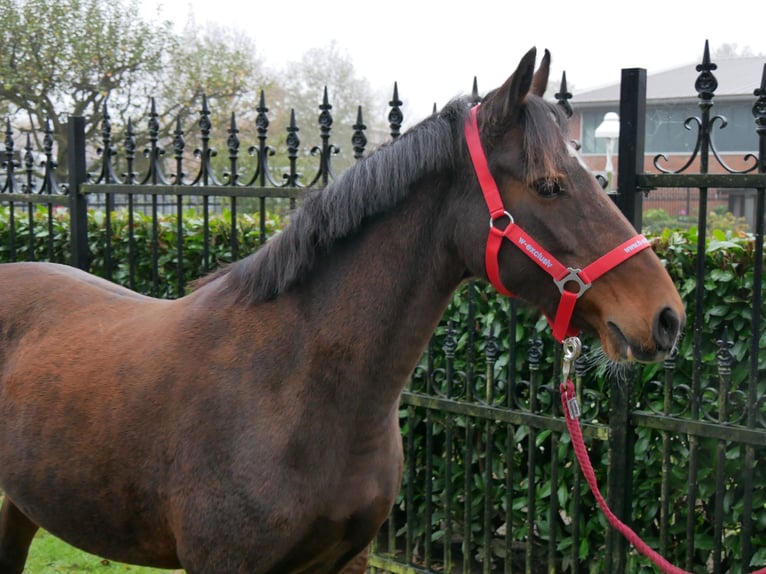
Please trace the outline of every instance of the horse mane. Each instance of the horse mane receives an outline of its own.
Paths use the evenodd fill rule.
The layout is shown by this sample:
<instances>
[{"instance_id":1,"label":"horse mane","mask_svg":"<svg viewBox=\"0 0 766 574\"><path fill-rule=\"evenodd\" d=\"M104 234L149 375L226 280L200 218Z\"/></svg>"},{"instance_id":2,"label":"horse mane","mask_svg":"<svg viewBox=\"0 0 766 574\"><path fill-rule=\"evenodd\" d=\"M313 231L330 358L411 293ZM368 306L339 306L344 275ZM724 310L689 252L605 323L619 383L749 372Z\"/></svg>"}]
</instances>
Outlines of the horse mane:
<instances>
[{"instance_id":1,"label":"horse mane","mask_svg":"<svg viewBox=\"0 0 766 574\"><path fill-rule=\"evenodd\" d=\"M454 145L462 131L462 119L470 105L466 97L450 101L439 113L428 117L392 142L385 144L365 158L355 163L325 187L307 192L290 218L290 223L256 252L241 260L230 264L203 278L193 286L197 288L221 277L226 278L220 288L234 293L236 298L253 304L274 298L299 281L311 270L318 256L328 251L335 242L355 233L366 219L390 211L406 197L414 184L431 174L451 168L458 152Z\"/></svg>"},{"instance_id":2,"label":"horse mane","mask_svg":"<svg viewBox=\"0 0 766 574\"><path fill-rule=\"evenodd\" d=\"M234 293L236 299L254 304L275 298L305 277L312 269L318 256L329 251L334 243L355 233L368 218L388 212L405 199L414 185L427 176L456 167L460 160L467 161L467 155L462 150L463 121L471 103L468 98L458 98L447 104L440 112L425 119L393 142L383 145L374 153L355 163L325 187L308 192L292 215L288 226L257 251L242 260L232 263L201 279L193 285L195 289L222 277L221 289ZM558 114L557 107L536 96L530 96L522 107L521 120L523 124L526 179L531 182L543 175L555 174L556 145L561 145L561 131L550 129L551 121L540 121L540 114L553 115L557 124L564 130L566 123Z\"/></svg>"}]
</instances>

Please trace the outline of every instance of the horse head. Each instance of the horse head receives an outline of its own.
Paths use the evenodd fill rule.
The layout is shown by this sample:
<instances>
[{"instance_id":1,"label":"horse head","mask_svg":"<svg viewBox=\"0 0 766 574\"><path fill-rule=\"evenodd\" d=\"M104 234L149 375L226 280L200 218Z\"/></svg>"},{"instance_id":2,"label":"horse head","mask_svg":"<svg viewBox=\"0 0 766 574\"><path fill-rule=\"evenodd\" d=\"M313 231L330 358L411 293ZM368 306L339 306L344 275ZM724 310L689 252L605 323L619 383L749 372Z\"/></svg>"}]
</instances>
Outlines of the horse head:
<instances>
[{"instance_id":1,"label":"horse head","mask_svg":"<svg viewBox=\"0 0 766 574\"><path fill-rule=\"evenodd\" d=\"M489 279L502 293L517 295L543 311L549 318L559 341L566 334L582 330L596 332L609 359L651 362L663 359L675 346L685 318L682 302L666 270L643 236L638 235L585 165L567 135L567 119L560 108L542 98L548 82L550 56L547 50L537 71L535 67L536 50L532 49L522 59L517 69L502 86L487 95L466 121L466 143L475 169L466 174L467 199L458 218L473 228L465 236L475 238L465 255L472 273Z\"/></svg>"}]
</instances>

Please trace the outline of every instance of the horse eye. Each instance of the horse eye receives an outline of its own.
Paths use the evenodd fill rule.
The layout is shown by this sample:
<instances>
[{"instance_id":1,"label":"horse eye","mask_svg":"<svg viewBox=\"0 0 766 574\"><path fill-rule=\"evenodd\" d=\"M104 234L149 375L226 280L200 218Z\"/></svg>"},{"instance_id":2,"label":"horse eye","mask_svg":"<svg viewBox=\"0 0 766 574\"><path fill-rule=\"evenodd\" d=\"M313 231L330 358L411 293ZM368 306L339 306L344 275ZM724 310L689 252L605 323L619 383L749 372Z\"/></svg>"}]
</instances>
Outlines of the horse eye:
<instances>
[{"instance_id":1,"label":"horse eye","mask_svg":"<svg viewBox=\"0 0 766 574\"><path fill-rule=\"evenodd\" d=\"M559 180L555 178L544 178L535 182L533 186L538 195L544 198L553 198L558 196L564 191Z\"/></svg>"}]
</instances>

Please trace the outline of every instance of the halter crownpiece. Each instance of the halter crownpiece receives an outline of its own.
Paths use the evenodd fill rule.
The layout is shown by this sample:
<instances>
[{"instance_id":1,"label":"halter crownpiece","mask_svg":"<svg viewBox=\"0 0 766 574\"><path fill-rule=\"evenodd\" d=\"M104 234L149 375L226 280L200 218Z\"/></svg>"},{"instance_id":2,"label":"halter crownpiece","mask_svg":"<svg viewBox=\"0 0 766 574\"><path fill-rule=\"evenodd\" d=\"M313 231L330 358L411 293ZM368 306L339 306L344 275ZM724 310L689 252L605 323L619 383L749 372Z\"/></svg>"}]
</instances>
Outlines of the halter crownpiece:
<instances>
[{"instance_id":1,"label":"halter crownpiece","mask_svg":"<svg viewBox=\"0 0 766 574\"><path fill-rule=\"evenodd\" d=\"M515 296L503 285L499 271L499 252L505 238L514 245L551 276L561 294L555 320L548 319L555 339L561 343L565 337L577 335L578 331L569 326L576 302L590 287L593 281L637 253L650 246L649 242L641 233L619 245L582 269L565 266L521 229L503 203L498 187L489 169L479 135L477 116L478 104L469 111L465 124L465 137L471 159L490 214L489 233L485 254L485 265L489 282L501 293L508 296ZM566 285L576 286L576 291L567 290Z\"/></svg>"}]
</instances>

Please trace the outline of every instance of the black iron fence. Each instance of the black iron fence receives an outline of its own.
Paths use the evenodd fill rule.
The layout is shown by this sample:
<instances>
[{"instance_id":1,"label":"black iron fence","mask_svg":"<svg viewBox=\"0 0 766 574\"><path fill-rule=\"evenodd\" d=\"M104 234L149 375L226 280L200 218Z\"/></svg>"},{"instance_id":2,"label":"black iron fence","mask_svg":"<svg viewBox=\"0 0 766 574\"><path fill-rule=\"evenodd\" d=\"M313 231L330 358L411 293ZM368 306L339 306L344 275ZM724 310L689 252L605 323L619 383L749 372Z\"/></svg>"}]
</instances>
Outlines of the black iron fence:
<instances>
[{"instance_id":1,"label":"black iron fence","mask_svg":"<svg viewBox=\"0 0 766 574\"><path fill-rule=\"evenodd\" d=\"M582 398L584 431L599 479L616 514L648 536L648 542L691 572L745 572L766 561L766 347L762 315L764 190L766 186L766 85L755 93L754 114L761 149L747 173L707 175L714 91L709 86L714 64L703 60L700 78L699 154L702 174L642 174L645 71L623 71L618 204L639 229L645 191L664 188L695 189L699 230L694 285L688 295L691 322L684 337L690 354L675 356L659 366L595 372L586 360L577 362L576 377ZM641 572L649 568L604 521L578 471L558 403L559 350L545 332L545 325L513 301L499 298L475 281L459 292L403 395L400 411L406 456L403 490L371 556L371 569L396 572ZM7 211L7 240L0 247L4 260L41 259L67 262L156 296L181 296L188 280L255 248L268 237L270 213L299 200L305 188L328 182L338 148L351 149L354 158L364 155L366 140L361 110L350 145L333 143L329 105L320 106L318 142L311 150L312 172L300 158L297 126L290 124L284 137L285 163L276 170L270 163L274 150L263 96L250 155L255 160L245 166L235 117L229 126L224 166L210 142L209 111L203 106L198 124L199 146L188 150L180 127L172 141L159 141L155 116L148 118L146 154L138 153L133 126L128 126L121 147L114 144L107 110L102 119L101 153L90 174L82 118L70 118L68 130L68 181L57 181L50 134L46 134L41 166L30 144L18 151L11 126L7 123L0 201ZM750 312L718 333L714 342L702 340L708 309L705 296L716 273L705 261L708 190L712 188L753 189L756 196L757 224L751 239L753 252L745 296L751 303ZM395 90L389 116L391 137L397 137L403 118ZM183 235L190 219L201 219L202 238L193 248ZM212 233L209 222L221 212L227 222L224 234ZM244 231L241 215L256 214L255 232ZM148 223L148 231L139 233L139 221ZM66 234L67 247L61 248L60 234ZM98 202L106 209L90 210Z\"/></svg>"},{"instance_id":2,"label":"black iron fence","mask_svg":"<svg viewBox=\"0 0 766 574\"><path fill-rule=\"evenodd\" d=\"M713 526L712 549L707 567L716 572L732 569L747 571L752 557L758 553L760 565L766 563L763 544L753 545L755 533L764 532L766 506L752 506L753 494L766 489L765 450L766 371L763 362L766 340L763 334L763 258L766 180L766 62L759 88L754 91L753 114L759 145L758 154L748 155L750 167L736 171L724 163L715 150L713 132L716 125L725 126L725 122L714 114L715 76L716 65L710 59L706 44L703 60L697 67L699 75L695 84L699 99L700 115L692 119L698 128L698 138L694 153L685 166L674 172L662 167L662 155L655 158L654 163L657 173L643 173L635 167L643 165L644 104L646 96L646 72L642 70L623 70L620 116L627 128L620 141L619 189L626 191L618 201L637 227L641 226L643 191L667 188L694 187L699 193L697 251L691 327L692 349L690 380L682 386L675 383L675 364L666 365L664 379L656 385L663 389L666 398L662 406L631 410L630 421L635 427L652 429L652 436L665 446L670 441L684 436L687 443L684 458L671 462L667 452L663 459L663 482L680 469L687 478L688 490L685 497L685 567L690 570L695 564L694 556L701 543L695 534L698 524L697 504L711 505ZM751 190L755 196L752 268L745 271L752 274L749 296L752 305L739 325L726 325L718 345L719 378L713 382L705 379L702 333L707 316L706 305L716 270L705 266L706 231L708 226L708 193L711 188ZM727 563L723 545L725 530L734 528L742 540L738 554L742 561L737 567ZM743 503L737 521L728 523L725 517L734 498ZM726 460L733 457L739 462L737 476L726 475ZM700 173L684 173L696 155L699 159ZM683 408L672 407L669 395L680 392ZM741 383L733 383L732 374L737 367L745 367ZM667 547L668 525L664 522L659 536L661 544ZM713 489L702 494L702 479L712 477ZM724 174L708 173L714 160L725 170ZM742 345L737 361L733 350L736 345ZM669 517L672 509L664 507L665 518ZM715 398L712 410L707 399Z\"/></svg>"}]
</instances>

